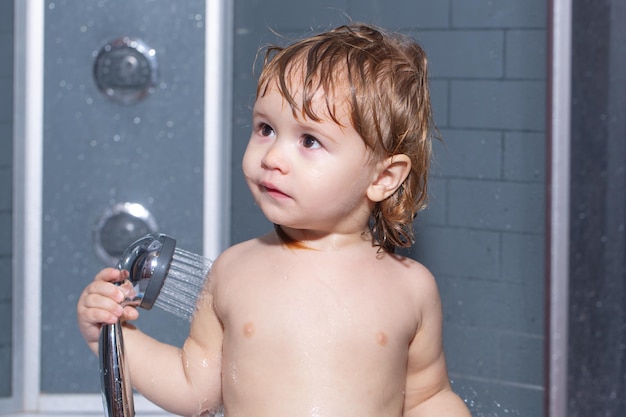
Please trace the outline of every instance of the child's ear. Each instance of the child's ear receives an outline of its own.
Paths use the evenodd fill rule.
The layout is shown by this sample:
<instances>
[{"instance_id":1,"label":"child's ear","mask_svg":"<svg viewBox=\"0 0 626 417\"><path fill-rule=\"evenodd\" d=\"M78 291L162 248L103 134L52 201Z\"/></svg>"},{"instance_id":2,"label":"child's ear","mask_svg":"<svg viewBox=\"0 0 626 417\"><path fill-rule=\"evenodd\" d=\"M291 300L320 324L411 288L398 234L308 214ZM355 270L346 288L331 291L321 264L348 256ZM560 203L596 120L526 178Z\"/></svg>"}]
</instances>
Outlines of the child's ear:
<instances>
[{"instance_id":1,"label":"child's ear","mask_svg":"<svg viewBox=\"0 0 626 417\"><path fill-rule=\"evenodd\" d=\"M382 201L391 195L397 190L407 177L411 168L411 162L409 157L404 154L398 154L387 158L377 164L376 172L377 176L367 189L367 196L371 201L376 202Z\"/></svg>"}]
</instances>

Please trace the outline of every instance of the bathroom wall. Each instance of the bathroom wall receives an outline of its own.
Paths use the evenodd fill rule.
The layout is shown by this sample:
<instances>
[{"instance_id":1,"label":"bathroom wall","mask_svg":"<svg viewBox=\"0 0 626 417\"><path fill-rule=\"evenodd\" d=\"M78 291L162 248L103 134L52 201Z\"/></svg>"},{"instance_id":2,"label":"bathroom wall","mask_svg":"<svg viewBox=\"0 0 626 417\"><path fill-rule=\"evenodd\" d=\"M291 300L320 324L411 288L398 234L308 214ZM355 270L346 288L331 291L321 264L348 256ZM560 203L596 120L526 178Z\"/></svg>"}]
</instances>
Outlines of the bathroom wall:
<instances>
[{"instance_id":1,"label":"bathroom wall","mask_svg":"<svg viewBox=\"0 0 626 417\"><path fill-rule=\"evenodd\" d=\"M13 319L12 308L12 198L13 164L12 160L13 150L13 125L12 120L13 109L13 1L0 1L0 56L4 57L0 61L0 289L0 330L0 384L0 398L11 396L12 362L12 323Z\"/></svg>"},{"instance_id":2,"label":"bathroom wall","mask_svg":"<svg viewBox=\"0 0 626 417\"><path fill-rule=\"evenodd\" d=\"M496 2L485 0L444 0L438 1L374 0L366 2L327 0L316 2L285 0L258 1L243 0L235 2L235 38L232 241L237 242L266 231L270 227L254 205L240 173L240 161L250 130L250 112L255 86L251 68L257 47L262 43L278 41L270 29L287 36L296 36L347 22L346 16L410 33L423 44L430 57L434 112L444 143L437 145L433 172L431 204L417 221L417 241L409 254L427 265L437 277L443 298L445 319L445 346L455 390L462 394L476 416L515 415L538 417L543 415L544 283L544 240L546 48L546 2L539 0L511 0Z\"/></svg>"}]
</instances>

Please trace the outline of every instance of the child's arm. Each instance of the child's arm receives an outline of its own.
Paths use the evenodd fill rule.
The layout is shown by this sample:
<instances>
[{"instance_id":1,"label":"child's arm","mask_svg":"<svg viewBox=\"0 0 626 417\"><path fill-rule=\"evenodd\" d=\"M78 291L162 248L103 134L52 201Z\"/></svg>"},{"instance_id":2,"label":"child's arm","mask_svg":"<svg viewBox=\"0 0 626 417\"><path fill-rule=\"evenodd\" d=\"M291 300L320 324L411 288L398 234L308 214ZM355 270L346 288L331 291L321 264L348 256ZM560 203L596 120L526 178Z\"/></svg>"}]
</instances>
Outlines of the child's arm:
<instances>
[{"instance_id":1,"label":"child's arm","mask_svg":"<svg viewBox=\"0 0 626 417\"><path fill-rule=\"evenodd\" d=\"M133 386L149 400L172 413L185 416L194 416L203 415L208 411L216 411L221 404L221 351L223 332L221 325L214 313L212 304L213 296L206 290L199 300L198 309L194 315L189 335L181 349L155 340L132 326L125 326L124 337L127 361Z\"/></svg>"},{"instance_id":2,"label":"child's arm","mask_svg":"<svg viewBox=\"0 0 626 417\"><path fill-rule=\"evenodd\" d=\"M409 348L409 354L404 412L404 417L471 417L468 409L462 399L452 391L448 377L442 338L442 315L440 298L434 277L426 270L424 275L420 277L419 288L416 288L418 311L420 319L420 326Z\"/></svg>"},{"instance_id":3,"label":"child's arm","mask_svg":"<svg viewBox=\"0 0 626 417\"><path fill-rule=\"evenodd\" d=\"M211 290L207 288L199 301L198 309L192 322L189 336L181 348L162 343L138 330L128 323L124 324L125 357L133 386L148 399L168 411L182 415L200 415L204 411L216 409L221 405L221 356L222 328L213 310ZM110 283L124 278L120 271L113 269L105 269L99 273L94 281L85 290L79 300L77 308L79 327L90 348L97 354L100 329L103 323L115 323L119 317L125 320L137 319L138 313L134 308L128 307L122 309L119 303L124 298L123 289Z\"/></svg>"}]
</instances>

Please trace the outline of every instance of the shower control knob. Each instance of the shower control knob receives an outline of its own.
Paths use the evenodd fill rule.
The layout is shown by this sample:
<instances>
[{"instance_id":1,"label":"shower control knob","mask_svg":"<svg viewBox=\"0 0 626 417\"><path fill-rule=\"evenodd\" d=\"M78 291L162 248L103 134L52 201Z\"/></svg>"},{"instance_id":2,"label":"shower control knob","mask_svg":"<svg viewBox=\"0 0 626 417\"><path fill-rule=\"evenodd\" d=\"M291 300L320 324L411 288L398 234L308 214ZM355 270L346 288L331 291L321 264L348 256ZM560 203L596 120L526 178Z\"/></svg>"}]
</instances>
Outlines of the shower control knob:
<instances>
[{"instance_id":1,"label":"shower control knob","mask_svg":"<svg viewBox=\"0 0 626 417\"><path fill-rule=\"evenodd\" d=\"M93 241L95 253L99 260L106 266L111 266L115 265L128 246L143 236L150 233L156 233L158 228L155 218L143 205L137 203L125 202L116 204L112 207L106 209L95 225L94 230Z\"/></svg>"},{"instance_id":2,"label":"shower control knob","mask_svg":"<svg viewBox=\"0 0 626 417\"><path fill-rule=\"evenodd\" d=\"M157 80L157 69L156 51L139 39L127 37L123 37L114 40L103 46L98 53L94 65L94 77L99 90L106 96L115 101L127 104L136 102L141 100L154 91Z\"/></svg>"}]
</instances>

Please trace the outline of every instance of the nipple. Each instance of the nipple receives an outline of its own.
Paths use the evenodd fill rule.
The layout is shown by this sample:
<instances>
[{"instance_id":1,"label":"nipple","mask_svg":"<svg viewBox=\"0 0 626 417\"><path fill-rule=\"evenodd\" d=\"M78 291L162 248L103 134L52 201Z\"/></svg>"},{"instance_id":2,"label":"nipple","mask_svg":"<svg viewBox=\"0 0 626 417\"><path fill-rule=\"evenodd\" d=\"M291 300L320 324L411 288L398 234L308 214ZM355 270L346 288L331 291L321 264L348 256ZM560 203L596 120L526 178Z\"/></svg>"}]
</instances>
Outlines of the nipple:
<instances>
[{"instance_id":1,"label":"nipple","mask_svg":"<svg viewBox=\"0 0 626 417\"><path fill-rule=\"evenodd\" d=\"M388 337L386 333L381 331L376 334L376 343L382 347L386 346L388 341Z\"/></svg>"},{"instance_id":2,"label":"nipple","mask_svg":"<svg viewBox=\"0 0 626 417\"><path fill-rule=\"evenodd\" d=\"M244 324L243 329L243 334L246 338L250 338L254 335L255 331L255 328L254 323L250 322L248 322Z\"/></svg>"}]
</instances>

